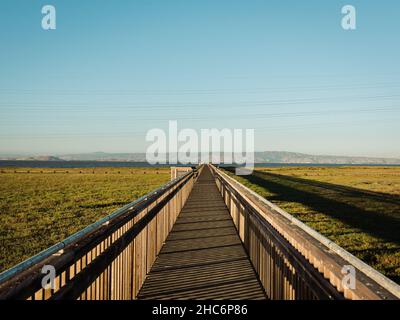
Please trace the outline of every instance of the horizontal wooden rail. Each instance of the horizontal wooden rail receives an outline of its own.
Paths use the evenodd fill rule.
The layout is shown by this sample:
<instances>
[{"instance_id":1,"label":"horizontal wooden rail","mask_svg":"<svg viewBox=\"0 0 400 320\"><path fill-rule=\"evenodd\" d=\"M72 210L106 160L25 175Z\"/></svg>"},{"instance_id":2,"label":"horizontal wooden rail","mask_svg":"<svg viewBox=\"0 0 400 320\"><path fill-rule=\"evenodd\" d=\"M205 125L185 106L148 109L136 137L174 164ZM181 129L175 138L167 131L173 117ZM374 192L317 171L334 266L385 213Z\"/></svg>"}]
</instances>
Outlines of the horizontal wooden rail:
<instances>
[{"instance_id":1,"label":"horizontal wooden rail","mask_svg":"<svg viewBox=\"0 0 400 320\"><path fill-rule=\"evenodd\" d=\"M170 182L158 189L116 211L110 215L89 226L61 242L9 270L0 274L0 299L26 299L30 300L67 299L98 300L114 300L135 299L166 238L177 218L190 193L197 175L197 171L191 171L185 175ZM42 281L45 275L41 271L45 265L54 267L55 273L54 286L50 288L43 288Z\"/></svg>"},{"instance_id":2,"label":"horizontal wooden rail","mask_svg":"<svg viewBox=\"0 0 400 320\"><path fill-rule=\"evenodd\" d=\"M400 299L400 286L365 264L349 253L322 236L299 221L243 185L216 167L210 165L218 187L230 212L240 237L269 298L276 299L369 299ZM355 287L343 281L346 274L343 270L343 266L352 266L355 271Z\"/></svg>"}]
</instances>

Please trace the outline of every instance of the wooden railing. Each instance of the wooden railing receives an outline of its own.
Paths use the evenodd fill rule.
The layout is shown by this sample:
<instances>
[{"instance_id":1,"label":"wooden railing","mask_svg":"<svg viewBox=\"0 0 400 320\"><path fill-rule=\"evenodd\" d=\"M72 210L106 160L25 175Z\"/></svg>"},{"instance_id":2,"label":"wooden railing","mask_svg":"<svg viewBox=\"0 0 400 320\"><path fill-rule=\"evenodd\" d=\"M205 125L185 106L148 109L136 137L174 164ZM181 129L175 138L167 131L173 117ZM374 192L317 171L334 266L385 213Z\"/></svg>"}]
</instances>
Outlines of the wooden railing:
<instances>
[{"instance_id":1,"label":"wooden railing","mask_svg":"<svg viewBox=\"0 0 400 320\"><path fill-rule=\"evenodd\" d=\"M110 300L135 299L151 267L185 202L191 191L197 172L191 171L185 175L170 182L156 190L118 210L107 217L91 225L52 247L14 267L0 274L0 299L17 299L40 300L55 299ZM56 272L52 288L43 287L44 271L43 266L48 266Z\"/></svg>"},{"instance_id":2,"label":"wooden railing","mask_svg":"<svg viewBox=\"0 0 400 320\"><path fill-rule=\"evenodd\" d=\"M221 194L229 210L240 237L263 286L269 298L278 300L307 299L400 299L400 289L398 285L316 232L268 201L241 184L220 169L210 166ZM347 272L349 267L356 272L354 282L349 281Z\"/></svg>"}]
</instances>

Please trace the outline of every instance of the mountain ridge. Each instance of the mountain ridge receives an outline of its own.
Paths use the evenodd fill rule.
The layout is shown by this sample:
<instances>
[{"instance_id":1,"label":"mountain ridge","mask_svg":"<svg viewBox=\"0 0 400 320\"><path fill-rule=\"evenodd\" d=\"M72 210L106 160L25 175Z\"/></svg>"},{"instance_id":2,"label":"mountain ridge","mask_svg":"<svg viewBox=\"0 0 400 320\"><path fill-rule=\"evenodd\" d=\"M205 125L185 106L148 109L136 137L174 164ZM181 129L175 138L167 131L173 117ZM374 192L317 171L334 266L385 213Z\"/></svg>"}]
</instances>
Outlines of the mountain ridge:
<instances>
[{"instance_id":1,"label":"mountain ridge","mask_svg":"<svg viewBox=\"0 0 400 320\"><path fill-rule=\"evenodd\" d=\"M263 151L261 152L255 152L254 157L255 163L275 163L324 164L377 164L400 165L400 158L351 156L323 155L313 155L304 153L284 151ZM17 157L0 157L0 160L51 161L109 161L132 162L146 162L146 153L118 153L94 152L92 153L62 154L56 155L48 155Z\"/></svg>"}]
</instances>

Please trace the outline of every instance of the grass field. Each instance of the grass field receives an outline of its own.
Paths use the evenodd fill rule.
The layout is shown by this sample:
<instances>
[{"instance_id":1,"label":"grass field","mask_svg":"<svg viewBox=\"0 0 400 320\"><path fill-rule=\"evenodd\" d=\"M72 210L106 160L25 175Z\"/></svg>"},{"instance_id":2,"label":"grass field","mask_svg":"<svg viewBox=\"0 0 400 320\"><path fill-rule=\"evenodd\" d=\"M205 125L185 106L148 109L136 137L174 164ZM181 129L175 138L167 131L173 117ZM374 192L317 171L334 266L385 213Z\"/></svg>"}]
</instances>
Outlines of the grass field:
<instances>
[{"instance_id":1,"label":"grass field","mask_svg":"<svg viewBox=\"0 0 400 320\"><path fill-rule=\"evenodd\" d=\"M168 181L170 177L169 168L156 169L148 168L121 168L67 169L0 168L0 272L50 246L127 203L147 193Z\"/></svg>"},{"instance_id":2,"label":"grass field","mask_svg":"<svg viewBox=\"0 0 400 320\"><path fill-rule=\"evenodd\" d=\"M285 168L259 168L250 176L235 177L241 182L319 232L398 283L400 283L400 167L337 167L311 168L299 167Z\"/></svg>"}]
</instances>

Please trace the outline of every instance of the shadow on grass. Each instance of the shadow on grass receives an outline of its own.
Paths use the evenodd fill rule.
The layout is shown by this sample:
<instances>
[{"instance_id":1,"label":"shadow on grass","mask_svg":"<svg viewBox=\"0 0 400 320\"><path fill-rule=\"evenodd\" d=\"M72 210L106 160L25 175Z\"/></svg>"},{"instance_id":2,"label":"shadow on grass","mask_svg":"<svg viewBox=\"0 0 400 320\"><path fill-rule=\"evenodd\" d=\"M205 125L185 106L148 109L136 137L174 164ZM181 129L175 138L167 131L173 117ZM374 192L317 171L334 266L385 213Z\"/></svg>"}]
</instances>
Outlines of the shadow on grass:
<instances>
[{"instance_id":1,"label":"shadow on grass","mask_svg":"<svg viewBox=\"0 0 400 320\"><path fill-rule=\"evenodd\" d=\"M320 212L326 215L339 220L372 236L400 245L400 201L399 197L375 192L366 191L354 188L311 180L304 179L269 173L255 171L252 175L241 177L251 183L265 188L275 195L267 199L274 201L281 201L298 203L308 207L315 211Z\"/></svg>"}]
</instances>

